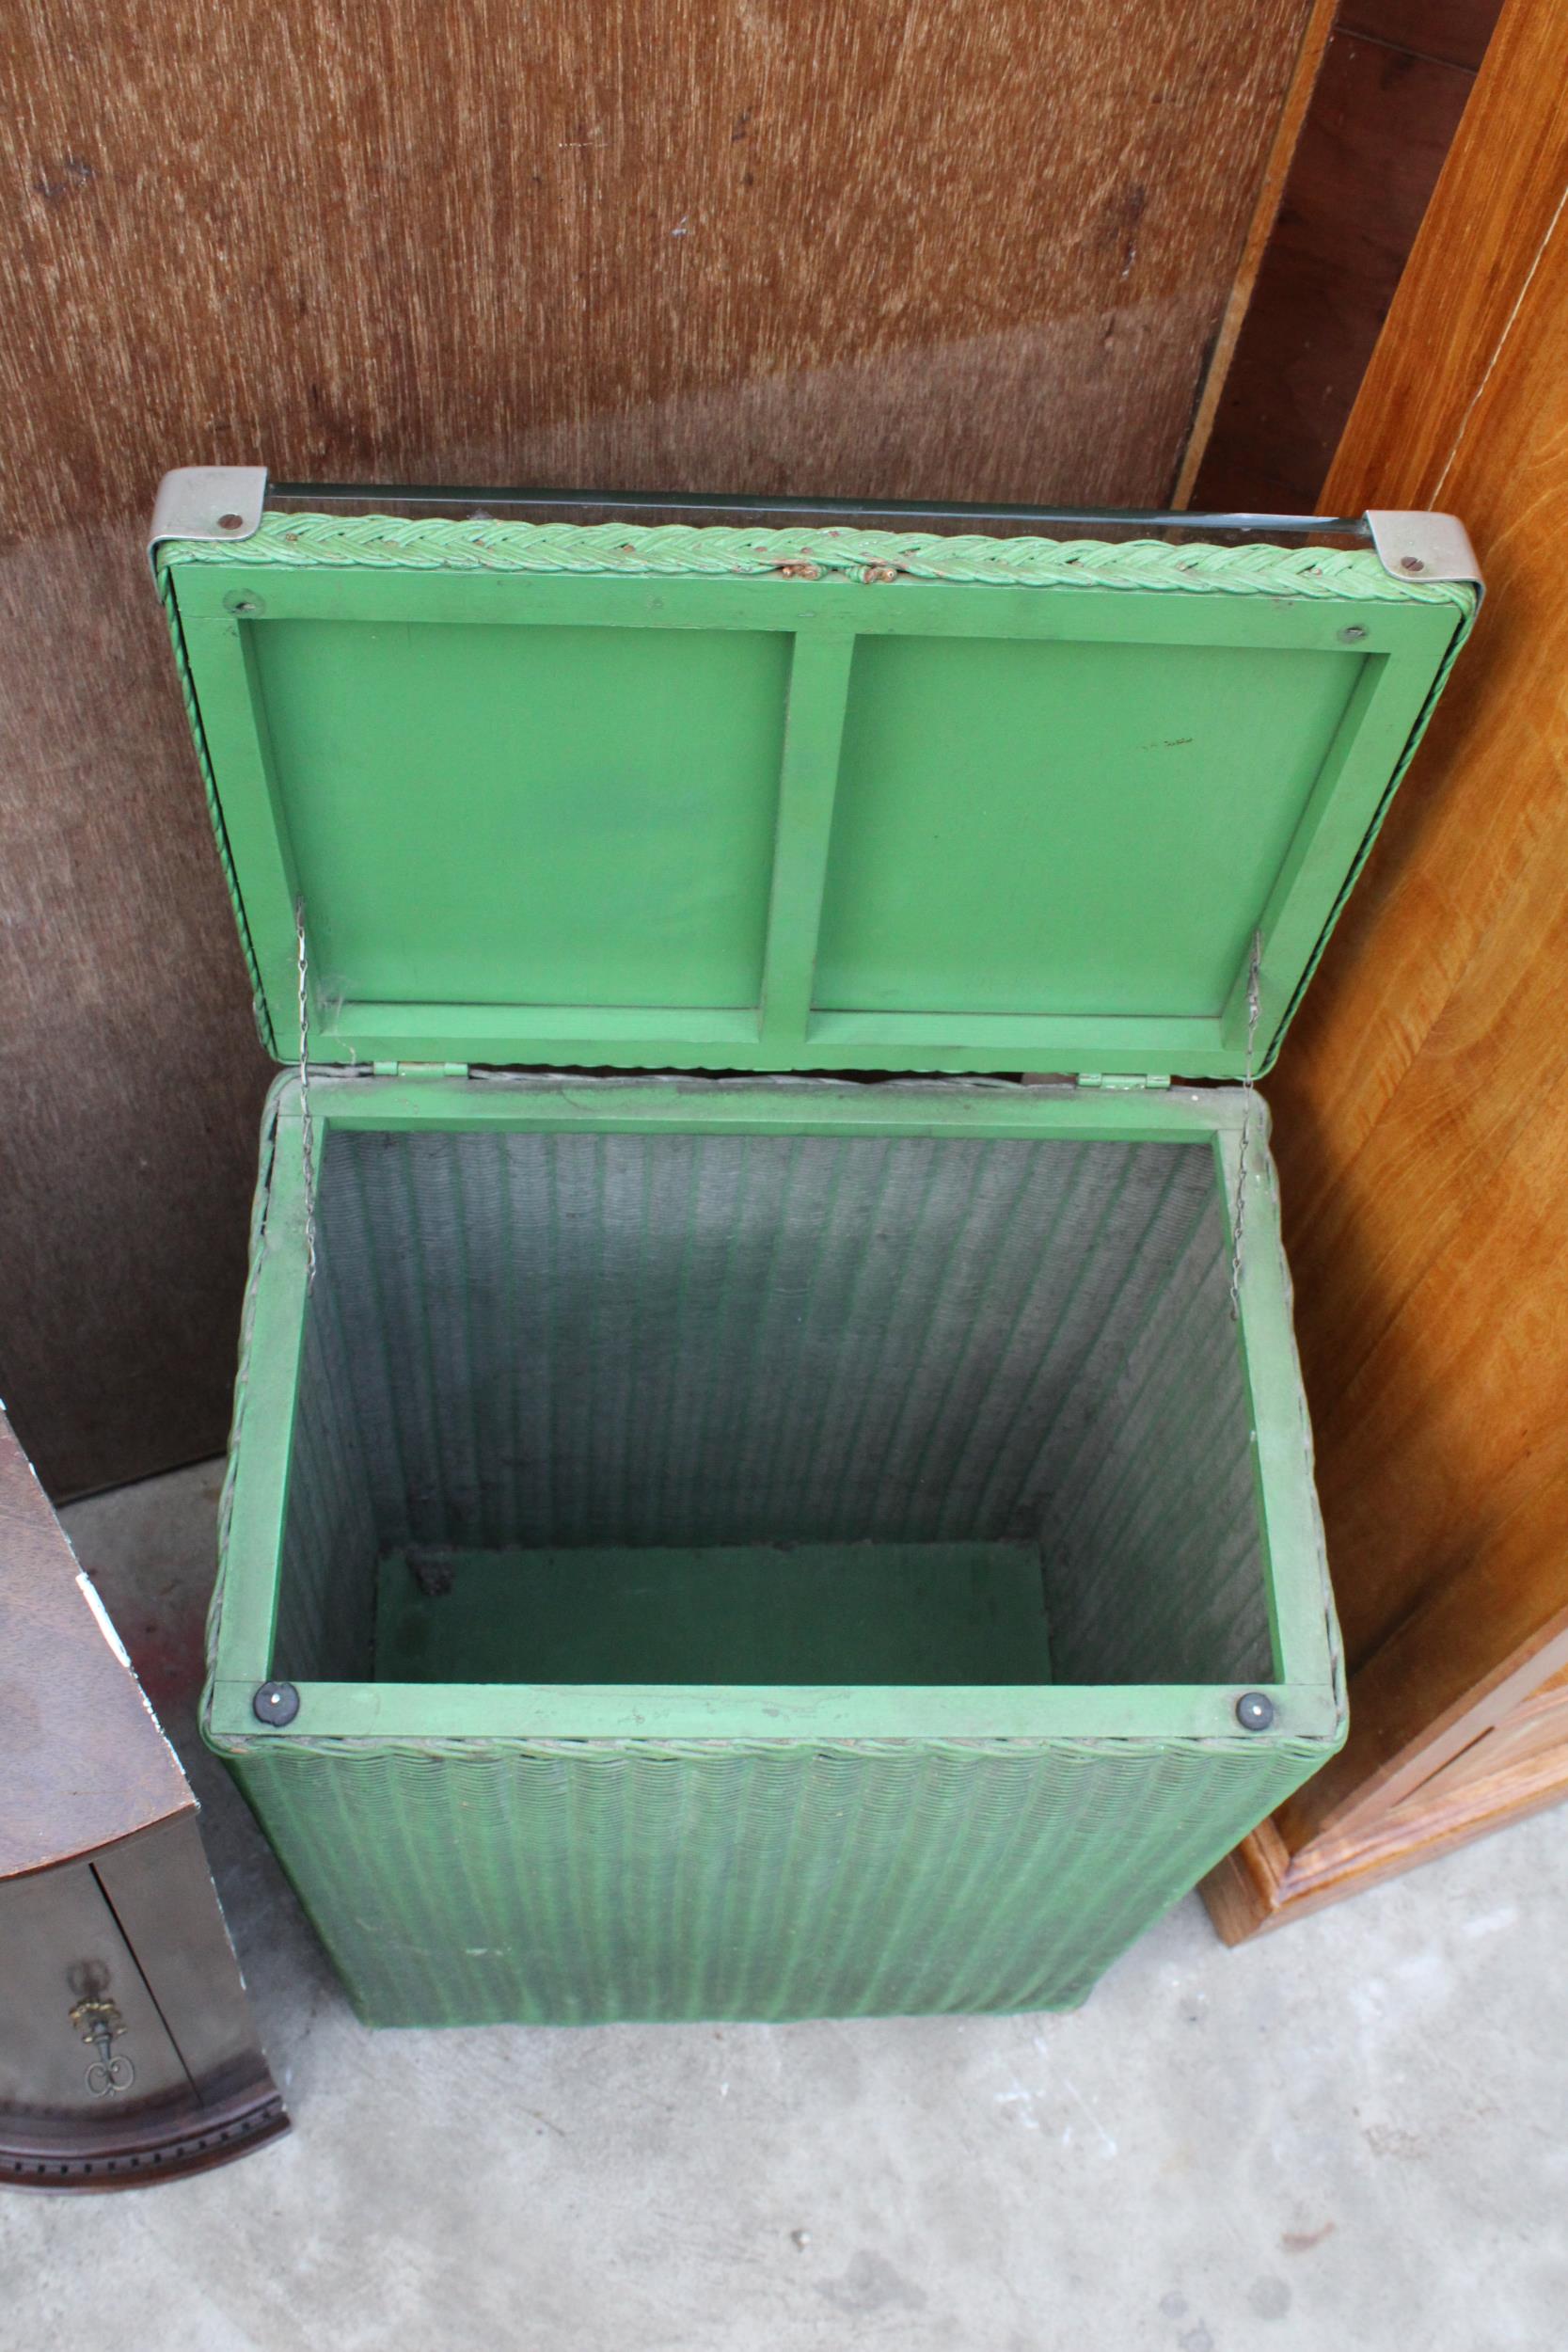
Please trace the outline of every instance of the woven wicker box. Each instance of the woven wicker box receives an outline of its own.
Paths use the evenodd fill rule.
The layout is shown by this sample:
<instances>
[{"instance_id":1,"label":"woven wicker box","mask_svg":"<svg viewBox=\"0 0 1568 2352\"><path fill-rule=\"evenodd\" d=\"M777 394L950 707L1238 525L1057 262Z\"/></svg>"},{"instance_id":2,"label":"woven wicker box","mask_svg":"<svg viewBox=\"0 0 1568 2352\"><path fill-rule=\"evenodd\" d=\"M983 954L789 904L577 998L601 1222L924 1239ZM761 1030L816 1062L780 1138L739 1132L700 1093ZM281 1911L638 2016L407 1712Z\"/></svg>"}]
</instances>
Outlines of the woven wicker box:
<instances>
[{"instance_id":1,"label":"woven wicker box","mask_svg":"<svg viewBox=\"0 0 1568 2352\"><path fill-rule=\"evenodd\" d=\"M366 2018L374 2023L781 2017L1063 2007L1343 1738L1343 1700L1263 1109L1254 1093L1466 626L1473 590L1392 578L1373 551L267 514L164 537L157 566L267 1042L288 1063L267 1112L204 1716Z\"/></svg>"}]
</instances>

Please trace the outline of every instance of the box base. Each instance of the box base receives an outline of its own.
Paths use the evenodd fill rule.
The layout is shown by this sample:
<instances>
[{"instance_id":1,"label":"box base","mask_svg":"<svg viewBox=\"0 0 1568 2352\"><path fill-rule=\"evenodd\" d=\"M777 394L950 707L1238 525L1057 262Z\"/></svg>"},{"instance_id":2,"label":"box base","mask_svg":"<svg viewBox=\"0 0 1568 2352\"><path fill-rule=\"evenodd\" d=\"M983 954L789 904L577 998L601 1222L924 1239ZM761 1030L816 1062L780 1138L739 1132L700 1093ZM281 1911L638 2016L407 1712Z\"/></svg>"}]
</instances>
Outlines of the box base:
<instances>
[{"instance_id":1,"label":"box base","mask_svg":"<svg viewBox=\"0 0 1568 2352\"><path fill-rule=\"evenodd\" d=\"M396 1549L378 1564L374 1661L375 1680L420 1683L632 1683L768 1685L1010 1685L1049 1683L1051 1666L1039 1545L1027 1542L776 1544L699 1548Z\"/></svg>"}]
</instances>

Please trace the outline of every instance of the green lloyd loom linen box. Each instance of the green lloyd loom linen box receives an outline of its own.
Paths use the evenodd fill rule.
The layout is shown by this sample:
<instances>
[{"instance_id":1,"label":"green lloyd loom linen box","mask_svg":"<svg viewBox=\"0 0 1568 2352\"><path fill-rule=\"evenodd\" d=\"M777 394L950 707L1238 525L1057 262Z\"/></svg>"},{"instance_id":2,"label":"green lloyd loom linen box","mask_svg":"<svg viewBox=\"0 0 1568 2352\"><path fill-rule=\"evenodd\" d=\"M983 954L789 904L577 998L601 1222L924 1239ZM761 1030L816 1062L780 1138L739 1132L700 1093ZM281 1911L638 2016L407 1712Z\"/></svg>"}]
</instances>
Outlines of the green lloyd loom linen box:
<instances>
[{"instance_id":1,"label":"green lloyd loom linen box","mask_svg":"<svg viewBox=\"0 0 1568 2352\"><path fill-rule=\"evenodd\" d=\"M1262 1107L1241 1080L1267 1066L1474 609L1472 586L1391 572L1372 548L990 539L826 529L689 529L206 510L231 478L187 474L167 488L155 563L267 1043L286 1062L266 1116L203 1729L236 1774L366 2019L382 2024L790 2016L1063 2007L1343 1738L1344 1704Z\"/></svg>"}]
</instances>

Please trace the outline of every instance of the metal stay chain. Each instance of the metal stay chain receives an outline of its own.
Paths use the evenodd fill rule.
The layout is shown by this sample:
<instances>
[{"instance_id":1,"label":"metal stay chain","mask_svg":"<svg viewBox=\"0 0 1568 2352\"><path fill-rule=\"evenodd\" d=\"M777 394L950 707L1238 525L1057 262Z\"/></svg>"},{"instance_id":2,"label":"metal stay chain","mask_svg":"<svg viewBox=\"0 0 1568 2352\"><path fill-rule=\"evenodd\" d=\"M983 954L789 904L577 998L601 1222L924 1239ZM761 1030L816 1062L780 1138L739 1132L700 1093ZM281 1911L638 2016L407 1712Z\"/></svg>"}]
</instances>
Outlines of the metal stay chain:
<instances>
[{"instance_id":1,"label":"metal stay chain","mask_svg":"<svg viewBox=\"0 0 1568 2352\"><path fill-rule=\"evenodd\" d=\"M304 901L302 896L296 899L299 1042L298 1067L303 1163L303 1188L308 1294L313 1287L316 1270L316 1219L313 1126L310 1107L308 1048L308 965Z\"/></svg>"},{"instance_id":2,"label":"metal stay chain","mask_svg":"<svg viewBox=\"0 0 1568 2352\"><path fill-rule=\"evenodd\" d=\"M1232 1243L1228 1304L1233 1322L1239 1320L1243 1236L1245 1220L1247 1167L1253 1116L1257 1099L1254 1079L1255 1046L1260 1009L1259 979L1261 930L1253 934L1247 985L1247 1025L1243 1082L1243 1106L1239 1146L1237 1180L1232 1216Z\"/></svg>"}]
</instances>

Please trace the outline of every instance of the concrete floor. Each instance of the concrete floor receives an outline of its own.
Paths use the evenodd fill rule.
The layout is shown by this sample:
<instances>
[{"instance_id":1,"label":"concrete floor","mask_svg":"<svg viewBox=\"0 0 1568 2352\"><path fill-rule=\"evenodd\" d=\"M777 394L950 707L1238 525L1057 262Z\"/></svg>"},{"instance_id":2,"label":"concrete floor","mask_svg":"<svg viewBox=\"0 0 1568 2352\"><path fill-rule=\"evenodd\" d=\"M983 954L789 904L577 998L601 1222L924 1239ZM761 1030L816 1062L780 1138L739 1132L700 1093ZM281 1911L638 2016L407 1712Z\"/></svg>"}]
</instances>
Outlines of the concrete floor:
<instances>
[{"instance_id":1,"label":"concrete floor","mask_svg":"<svg viewBox=\"0 0 1568 2352\"><path fill-rule=\"evenodd\" d=\"M369 2033L358 2027L235 1791L194 1737L194 1709L218 1476L215 1465L76 1506L66 1518L199 1791L209 1854L295 2130L284 2142L203 2180L86 2201L0 2195L0 2344L6 2352L805 2352L865 2345L925 2352L1499 2352L1568 2346L1568 1811L1546 1815L1237 1954L1219 1946L1196 1898L1177 1908L1072 2016L754 2027Z\"/></svg>"}]
</instances>

